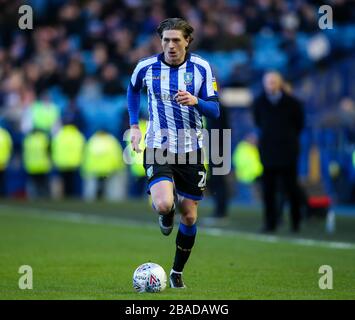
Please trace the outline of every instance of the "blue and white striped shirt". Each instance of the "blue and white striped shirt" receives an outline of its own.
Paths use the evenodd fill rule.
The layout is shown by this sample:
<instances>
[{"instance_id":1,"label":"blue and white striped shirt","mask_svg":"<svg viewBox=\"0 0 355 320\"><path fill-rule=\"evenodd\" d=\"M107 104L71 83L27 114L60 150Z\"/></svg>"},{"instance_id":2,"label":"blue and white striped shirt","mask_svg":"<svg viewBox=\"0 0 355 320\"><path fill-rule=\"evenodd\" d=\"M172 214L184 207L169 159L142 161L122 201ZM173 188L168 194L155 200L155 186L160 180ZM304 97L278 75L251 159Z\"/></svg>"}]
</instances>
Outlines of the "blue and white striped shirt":
<instances>
[{"instance_id":1,"label":"blue and white striped shirt","mask_svg":"<svg viewBox=\"0 0 355 320\"><path fill-rule=\"evenodd\" d=\"M202 119L203 114L207 115L211 114L215 117L219 117L217 85L210 66L208 62L197 55L188 53L184 62L177 66L168 65L164 60L163 53L143 59L138 63L132 75L130 85L128 89L128 108L130 116L130 125L138 123L139 103L140 90L145 86L147 88L148 100L149 122L145 138L146 146L150 148L166 148L173 153L184 153L196 150L202 147L202 140L203 136L202 131L203 126ZM198 106L186 106L178 104L175 99L178 90L188 91L193 95L198 97ZM209 106L206 102L211 102L214 111L209 113L205 113L201 106Z\"/></svg>"}]
</instances>

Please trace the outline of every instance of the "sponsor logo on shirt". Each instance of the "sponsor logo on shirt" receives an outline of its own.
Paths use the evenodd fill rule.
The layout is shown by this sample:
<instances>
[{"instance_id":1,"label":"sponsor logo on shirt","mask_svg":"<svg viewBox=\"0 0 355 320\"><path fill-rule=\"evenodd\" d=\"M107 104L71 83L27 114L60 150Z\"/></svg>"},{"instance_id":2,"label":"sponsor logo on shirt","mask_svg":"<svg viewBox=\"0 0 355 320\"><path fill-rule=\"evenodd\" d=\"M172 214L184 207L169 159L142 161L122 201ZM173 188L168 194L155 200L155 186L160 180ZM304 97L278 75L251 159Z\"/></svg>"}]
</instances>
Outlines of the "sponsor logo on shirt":
<instances>
[{"instance_id":1,"label":"sponsor logo on shirt","mask_svg":"<svg viewBox=\"0 0 355 320\"><path fill-rule=\"evenodd\" d=\"M214 76L212 79L212 83L213 89L214 91L218 91L218 87L217 84L216 79Z\"/></svg>"}]
</instances>

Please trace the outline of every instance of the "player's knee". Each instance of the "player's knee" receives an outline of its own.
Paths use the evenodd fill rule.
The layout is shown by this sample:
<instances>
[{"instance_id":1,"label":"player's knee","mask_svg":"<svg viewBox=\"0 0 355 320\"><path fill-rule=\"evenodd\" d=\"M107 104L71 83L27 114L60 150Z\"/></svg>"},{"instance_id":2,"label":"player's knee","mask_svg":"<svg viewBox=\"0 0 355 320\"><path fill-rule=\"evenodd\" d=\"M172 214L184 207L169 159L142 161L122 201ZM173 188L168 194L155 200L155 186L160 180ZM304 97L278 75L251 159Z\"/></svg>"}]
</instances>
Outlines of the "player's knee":
<instances>
[{"instance_id":1,"label":"player's knee","mask_svg":"<svg viewBox=\"0 0 355 320\"><path fill-rule=\"evenodd\" d=\"M158 200L154 201L154 206L157 212L161 213L162 214L167 214L171 211L173 204L173 202L168 200L169 199L156 199Z\"/></svg>"},{"instance_id":2,"label":"player's knee","mask_svg":"<svg viewBox=\"0 0 355 320\"><path fill-rule=\"evenodd\" d=\"M190 226L194 225L196 223L197 217L194 213L188 213L182 216L182 221L185 225Z\"/></svg>"}]
</instances>

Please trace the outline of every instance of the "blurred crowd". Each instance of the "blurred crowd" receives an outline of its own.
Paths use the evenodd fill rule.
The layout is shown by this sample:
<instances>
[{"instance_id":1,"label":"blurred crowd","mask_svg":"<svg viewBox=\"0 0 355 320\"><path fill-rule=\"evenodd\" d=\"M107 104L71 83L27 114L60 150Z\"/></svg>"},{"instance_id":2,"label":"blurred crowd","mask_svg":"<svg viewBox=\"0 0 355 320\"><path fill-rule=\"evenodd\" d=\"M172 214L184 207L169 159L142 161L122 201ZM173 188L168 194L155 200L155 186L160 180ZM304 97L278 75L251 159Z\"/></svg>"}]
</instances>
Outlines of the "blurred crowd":
<instances>
[{"instance_id":1,"label":"blurred crowd","mask_svg":"<svg viewBox=\"0 0 355 320\"><path fill-rule=\"evenodd\" d=\"M0 125L8 131L12 140L13 165L22 168L24 139L36 129L44 131L51 140L65 125L75 125L86 140L99 131L109 132L123 147L122 135L127 127L125 92L131 72L139 59L161 51L160 41L155 32L158 23L167 17L176 16L185 18L195 29L192 50L214 56L208 58L216 67L221 87L236 86L251 86L260 81L260 75L269 67L278 67L290 77L298 75L311 66L300 58L304 56L302 40L319 33L318 18L319 5L328 4L333 7L334 26L347 28L349 22L354 21L354 8L350 1L342 0L322 1L252 0L248 1L230 0L169 1L159 0L89 0L85 1L65 0L44 0L14 1L0 0ZM313 44L320 45L322 52L308 48L308 60L321 63L323 58L336 57L349 53L355 44L336 47L329 51L324 38L315 38ZM18 8L24 4L30 5L34 12L33 30L20 30L18 26ZM353 32L344 32L345 42L353 39ZM330 38L336 42L338 37L330 33ZM42 125L44 112L47 123ZM266 51L274 58L268 57Z\"/></svg>"}]
</instances>

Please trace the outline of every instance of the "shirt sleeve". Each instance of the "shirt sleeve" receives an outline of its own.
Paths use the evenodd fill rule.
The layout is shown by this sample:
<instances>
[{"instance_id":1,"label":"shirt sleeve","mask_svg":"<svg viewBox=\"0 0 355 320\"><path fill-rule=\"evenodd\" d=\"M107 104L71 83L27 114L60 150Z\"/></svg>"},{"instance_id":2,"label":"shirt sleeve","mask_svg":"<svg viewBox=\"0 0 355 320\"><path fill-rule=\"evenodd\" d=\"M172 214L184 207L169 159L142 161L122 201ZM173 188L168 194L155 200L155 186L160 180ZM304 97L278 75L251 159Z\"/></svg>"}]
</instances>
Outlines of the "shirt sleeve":
<instances>
[{"instance_id":1,"label":"shirt sleeve","mask_svg":"<svg viewBox=\"0 0 355 320\"><path fill-rule=\"evenodd\" d=\"M140 63L138 63L132 74L131 78L130 83L135 91L139 91L143 88L144 84L144 79L146 68Z\"/></svg>"},{"instance_id":2,"label":"shirt sleeve","mask_svg":"<svg viewBox=\"0 0 355 320\"><path fill-rule=\"evenodd\" d=\"M199 99L200 98L204 100L207 100L211 98L218 98L218 91L216 79L209 64L206 62L203 66L203 71L204 69L203 76L203 80L201 88L199 95Z\"/></svg>"},{"instance_id":3,"label":"shirt sleeve","mask_svg":"<svg viewBox=\"0 0 355 320\"><path fill-rule=\"evenodd\" d=\"M209 98L209 100L205 100L198 98L198 103L196 106L197 109L205 116L209 118L215 119L219 118L220 115L219 104L218 100L213 98Z\"/></svg>"},{"instance_id":4,"label":"shirt sleeve","mask_svg":"<svg viewBox=\"0 0 355 320\"><path fill-rule=\"evenodd\" d=\"M127 90L127 100L129 117L130 125L138 124L139 118L140 98L140 90L136 90L133 86L131 82Z\"/></svg>"},{"instance_id":5,"label":"shirt sleeve","mask_svg":"<svg viewBox=\"0 0 355 320\"><path fill-rule=\"evenodd\" d=\"M144 80L145 70L144 66L140 63L138 63L132 74L131 78L130 83L127 90L127 101L129 117L130 121L130 125L137 124L139 120L140 98L140 92L144 85Z\"/></svg>"}]
</instances>

